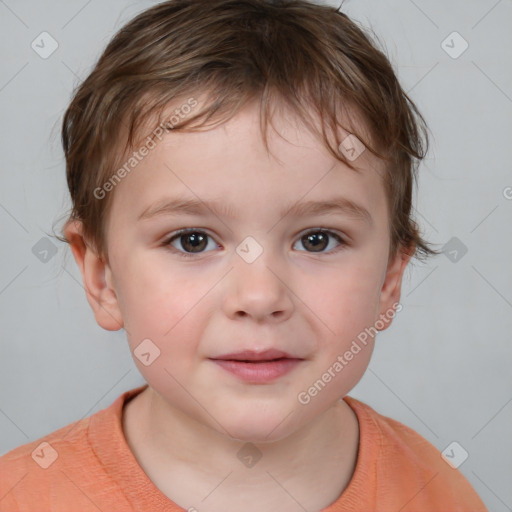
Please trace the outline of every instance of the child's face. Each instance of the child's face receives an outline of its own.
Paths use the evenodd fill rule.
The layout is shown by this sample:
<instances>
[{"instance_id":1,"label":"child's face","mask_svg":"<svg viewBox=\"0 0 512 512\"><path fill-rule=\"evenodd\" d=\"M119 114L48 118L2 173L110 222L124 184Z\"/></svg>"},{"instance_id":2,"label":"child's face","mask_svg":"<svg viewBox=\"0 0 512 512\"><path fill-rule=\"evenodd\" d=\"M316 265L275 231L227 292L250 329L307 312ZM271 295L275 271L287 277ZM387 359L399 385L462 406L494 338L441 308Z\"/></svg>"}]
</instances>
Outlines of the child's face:
<instances>
[{"instance_id":1,"label":"child's face","mask_svg":"<svg viewBox=\"0 0 512 512\"><path fill-rule=\"evenodd\" d=\"M147 338L143 358L151 360L159 349L160 354L148 367L133 357L141 373L166 406L178 410L216 430L242 440L269 441L285 437L333 405L357 383L367 367L373 347L371 337L357 350L352 343L359 335L390 311L399 298L400 281L407 260L400 255L389 261L389 220L381 168L367 150L353 163L363 171L355 172L334 159L306 128L278 115L273 122L287 141L269 129L270 148L276 159L266 153L260 133L257 107L250 107L228 122L210 131L169 134L116 188L107 228L109 259L105 284L116 293L96 315L104 328L113 328L104 310L123 320L132 353ZM216 358L244 351L262 352L268 350L281 351L296 359L278 363L225 363ZM215 201L221 212L164 209L150 216L143 214L177 198L207 204ZM284 215L287 208L301 203L333 201L344 206L336 210ZM194 229L195 235L182 236L166 243L179 229ZM318 381L317 392L308 390ZM352 358L343 356L352 347ZM356 204L360 211L347 207Z\"/></svg>"}]
</instances>

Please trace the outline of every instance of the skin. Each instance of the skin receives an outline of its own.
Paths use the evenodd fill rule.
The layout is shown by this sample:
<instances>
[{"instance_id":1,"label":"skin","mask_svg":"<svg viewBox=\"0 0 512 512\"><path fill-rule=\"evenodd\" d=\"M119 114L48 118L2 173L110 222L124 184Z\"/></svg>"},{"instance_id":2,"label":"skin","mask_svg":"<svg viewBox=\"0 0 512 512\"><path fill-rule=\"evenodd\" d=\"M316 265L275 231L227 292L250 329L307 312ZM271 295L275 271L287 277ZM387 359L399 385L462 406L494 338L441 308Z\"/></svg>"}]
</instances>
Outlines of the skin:
<instances>
[{"instance_id":1,"label":"skin","mask_svg":"<svg viewBox=\"0 0 512 512\"><path fill-rule=\"evenodd\" d=\"M150 339L161 354L147 367L135 356L134 361L150 387L126 405L122 422L127 442L144 471L162 492L185 509L196 506L204 511L247 510L319 510L334 502L348 485L357 461L359 434L356 416L342 398L357 384L367 368L373 348L373 339L306 405L299 403L298 394L308 390L350 347L353 339L398 304L403 273L410 257L400 251L390 258L389 219L380 163L366 150L355 162L357 173L333 158L319 140L289 112L278 112L269 133L269 154L260 135L257 105L249 105L232 119L211 131L169 133L116 188L107 227L108 262L101 259L82 238L80 222L69 223L65 231L84 280L87 296L99 326L112 331L124 326L132 353L144 339ZM210 358L247 349L259 351L275 347L303 360L291 372L266 384L243 382L217 365ZM205 215L163 214L139 221L140 214L163 199L178 195L207 202L219 198L233 213L232 217L207 211ZM284 207L307 200L320 201L341 195L368 210L371 223L348 213L282 216ZM208 236L200 252L186 258L179 255L191 251L190 236L165 243L182 228L194 228ZM247 236L253 237L264 251L253 263L247 263L235 250ZM316 253L303 234L317 234L320 227L340 235L343 245L332 236ZM245 467L235 454L246 444L263 455L253 468Z\"/></svg>"}]
</instances>

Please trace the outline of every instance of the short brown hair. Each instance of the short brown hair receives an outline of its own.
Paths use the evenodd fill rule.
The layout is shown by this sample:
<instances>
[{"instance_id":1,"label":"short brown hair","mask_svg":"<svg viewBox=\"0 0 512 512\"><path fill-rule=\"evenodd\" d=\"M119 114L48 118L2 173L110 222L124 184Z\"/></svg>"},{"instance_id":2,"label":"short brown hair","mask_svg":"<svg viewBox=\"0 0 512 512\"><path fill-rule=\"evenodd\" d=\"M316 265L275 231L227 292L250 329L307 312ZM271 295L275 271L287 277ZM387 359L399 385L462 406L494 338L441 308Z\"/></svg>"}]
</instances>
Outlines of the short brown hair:
<instances>
[{"instance_id":1,"label":"short brown hair","mask_svg":"<svg viewBox=\"0 0 512 512\"><path fill-rule=\"evenodd\" d=\"M412 191L419 161L424 158L428 149L427 125L417 108L401 87L387 58L365 32L337 8L301 0L170 0L144 11L127 24L113 37L91 73L77 89L63 119L62 140L66 161L67 181L73 205L68 221L79 220L83 226L83 234L101 256L106 257L105 225L113 193L99 199L94 192L112 177L128 151L136 147L141 127L156 117L161 127L164 110L179 98L206 96L205 105L167 129L190 130L222 123L231 118L251 100L259 100L263 134L265 142L271 106L277 101L289 106L321 137L332 154L351 168L352 164L339 150L337 127L341 126L340 112L346 120L352 110L368 130L370 137L352 131L373 154L387 161L385 183L390 219L391 252L400 250L422 256L435 253L421 237L412 216ZM312 115L321 120L321 133L311 123Z\"/></svg>"}]
</instances>

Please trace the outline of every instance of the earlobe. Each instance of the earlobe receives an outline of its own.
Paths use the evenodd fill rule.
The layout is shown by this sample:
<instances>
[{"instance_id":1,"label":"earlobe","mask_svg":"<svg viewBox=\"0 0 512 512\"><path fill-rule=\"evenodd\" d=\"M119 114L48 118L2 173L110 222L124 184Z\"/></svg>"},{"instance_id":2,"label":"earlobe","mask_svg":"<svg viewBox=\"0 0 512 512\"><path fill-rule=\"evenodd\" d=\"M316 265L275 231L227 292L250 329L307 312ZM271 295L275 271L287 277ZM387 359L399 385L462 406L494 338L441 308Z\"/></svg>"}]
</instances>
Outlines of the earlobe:
<instances>
[{"instance_id":1,"label":"earlobe","mask_svg":"<svg viewBox=\"0 0 512 512\"><path fill-rule=\"evenodd\" d=\"M81 273L87 299L94 313L97 323L106 330L115 331L121 329L124 325L115 290L113 286L110 267L86 241L82 233L82 225L80 221L75 220L68 223L64 229L64 232Z\"/></svg>"},{"instance_id":2,"label":"earlobe","mask_svg":"<svg viewBox=\"0 0 512 512\"><path fill-rule=\"evenodd\" d=\"M395 315L396 307L400 300L401 294L402 279L406 268L412 256L412 251L398 250L396 254L389 260L384 281L382 285L380 297L379 318L386 325L381 330L385 330L390 324Z\"/></svg>"}]
</instances>

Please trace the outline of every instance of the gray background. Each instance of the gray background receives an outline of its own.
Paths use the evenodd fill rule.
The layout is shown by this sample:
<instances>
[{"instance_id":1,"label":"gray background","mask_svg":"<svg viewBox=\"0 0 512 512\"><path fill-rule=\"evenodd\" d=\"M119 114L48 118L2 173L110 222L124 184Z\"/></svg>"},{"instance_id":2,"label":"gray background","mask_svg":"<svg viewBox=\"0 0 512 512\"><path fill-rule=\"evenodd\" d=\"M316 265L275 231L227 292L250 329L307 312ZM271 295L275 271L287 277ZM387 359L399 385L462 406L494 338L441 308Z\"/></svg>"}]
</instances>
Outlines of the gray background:
<instances>
[{"instance_id":1,"label":"gray background","mask_svg":"<svg viewBox=\"0 0 512 512\"><path fill-rule=\"evenodd\" d=\"M344 11L366 26L371 26L383 42L402 83L425 116L433 134L431 152L420 169L420 187L415 208L426 237L441 248L454 237L443 253L424 264L415 263L407 272L402 295L403 307L391 328L380 335L370 367L361 383L350 393L381 412L412 427L442 451L454 440L470 454L460 468L492 511L512 511L512 386L510 334L512 330L512 245L511 241L512 187L510 148L512 137L512 0L355 0L345 2ZM0 99L1 171L0 204L1 241L0 274L1 353L0 366L0 454L110 405L124 391L144 383L131 359L123 331L113 333L102 330L95 322L84 293L79 272L66 245L44 239L69 208L62 151L60 145L60 123L73 88L85 77L112 35L126 20L157 2L117 0L106 2L95 0L0 0L1 58ZM30 46L46 30L60 45L53 54L44 60ZM466 51L454 59L463 47L459 36L446 37L456 30L469 45Z\"/></svg>"}]
</instances>

